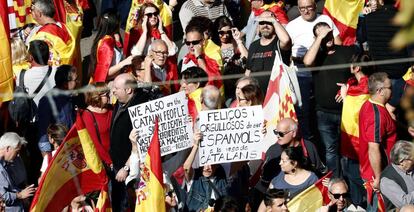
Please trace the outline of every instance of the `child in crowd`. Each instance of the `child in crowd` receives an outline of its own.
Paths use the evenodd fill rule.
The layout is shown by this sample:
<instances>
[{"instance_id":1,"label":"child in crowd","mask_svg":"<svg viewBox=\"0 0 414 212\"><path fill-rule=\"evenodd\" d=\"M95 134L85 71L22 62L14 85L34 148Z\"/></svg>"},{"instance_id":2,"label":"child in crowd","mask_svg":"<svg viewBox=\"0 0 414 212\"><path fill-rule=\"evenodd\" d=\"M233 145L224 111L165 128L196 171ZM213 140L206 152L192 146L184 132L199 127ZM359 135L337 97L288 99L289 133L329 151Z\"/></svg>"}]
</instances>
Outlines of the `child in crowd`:
<instances>
[{"instance_id":1,"label":"child in crowd","mask_svg":"<svg viewBox=\"0 0 414 212\"><path fill-rule=\"evenodd\" d=\"M41 179L49 164L60 145L64 139L66 135L68 130L64 125L58 124L50 124L47 130L48 138L48 139L51 145L53 145L54 150L45 155L43 159L42 165L40 171L41 171L41 175L39 179L39 183Z\"/></svg>"}]
</instances>

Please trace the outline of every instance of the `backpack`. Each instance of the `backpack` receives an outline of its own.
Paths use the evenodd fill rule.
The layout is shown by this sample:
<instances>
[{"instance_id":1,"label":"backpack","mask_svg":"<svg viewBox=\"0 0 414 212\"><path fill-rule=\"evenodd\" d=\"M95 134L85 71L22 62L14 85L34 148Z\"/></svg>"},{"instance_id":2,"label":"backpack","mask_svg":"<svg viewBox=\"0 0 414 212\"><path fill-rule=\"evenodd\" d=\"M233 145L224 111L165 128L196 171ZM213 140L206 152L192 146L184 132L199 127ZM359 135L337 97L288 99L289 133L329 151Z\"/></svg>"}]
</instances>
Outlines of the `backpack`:
<instances>
[{"instance_id":1,"label":"backpack","mask_svg":"<svg viewBox=\"0 0 414 212\"><path fill-rule=\"evenodd\" d=\"M14 93L14 98L10 102L8 106L9 113L12 120L19 125L23 124L27 124L33 122L37 112L37 106L33 99L43 87L50 75L52 70L50 65L47 73L39 85L34 92L32 97L29 96L28 91L24 84L24 76L26 71L25 69L21 70L19 77L19 86L16 86Z\"/></svg>"}]
</instances>

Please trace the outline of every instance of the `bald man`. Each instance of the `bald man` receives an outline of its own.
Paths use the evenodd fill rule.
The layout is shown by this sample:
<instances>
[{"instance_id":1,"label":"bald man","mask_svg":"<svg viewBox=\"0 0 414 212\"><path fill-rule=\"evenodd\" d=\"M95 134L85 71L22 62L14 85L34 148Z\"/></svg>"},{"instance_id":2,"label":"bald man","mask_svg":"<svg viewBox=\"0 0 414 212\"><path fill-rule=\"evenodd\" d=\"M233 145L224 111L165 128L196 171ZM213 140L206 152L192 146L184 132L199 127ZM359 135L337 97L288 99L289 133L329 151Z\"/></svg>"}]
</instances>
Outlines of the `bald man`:
<instances>
[{"instance_id":1,"label":"bald man","mask_svg":"<svg viewBox=\"0 0 414 212\"><path fill-rule=\"evenodd\" d=\"M178 76L176 58L175 56L169 57L168 54L168 47L166 43L162 40L154 40L151 44L151 48L148 54L145 59L144 63L145 79L146 82L160 82L159 85L161 91L164 95L168 95L174 92L174 91L178 91L178 84L173 84L172 81L178 80Z\"/></svg>"},{"instance_id":2,"label":"bald man","mask_svg":"<svg viewBox=\"0 0 414 212\"><path fill-rule=\"evenodd\" d=\"M124 182L129 172L129 167L128 160L132 147L128 137L132 127L131 121L128 112L128 107L140 104L148 101L148 92L143 92L142 88L137 88L137 83L134 77L130 73L125 73L117 76L114 81L112 89L112 93L117 99L113 112L110 131L110 155L113 162L113 166L112 173L110 173L112 188L112 206L115 211L124 211L128 208L127 188Z\"/></svg>"},{"instance_id":3,"label":"bald man","mask_svg":"<svg viewBox=\"0 0 414 212\"><path fill-rule=\"evenodd\" d=\"M275 133L278 138L275 144L274 144L267 149L265 160L262 167L263 171L259 181L255 186L255 190L261 191L255 195L254 194L254 198L258 198L257 201L253 200L252 211L256 211L258 205L263 198L262 196L267 189L271 180L278 175L281 170L279 165L281 154L284 149L288 147L295 147L304 145L304 156L306 151L306 153L312 167L317 171L315 172L318 176L322 176L326 171L326 167L321 161L316 148L314 144L309 141L302 139L298 131L298 126L297 122L290 118L283 118L277 125L273 132L267 132L270 133Z\"/></svg>"}]
</instances>

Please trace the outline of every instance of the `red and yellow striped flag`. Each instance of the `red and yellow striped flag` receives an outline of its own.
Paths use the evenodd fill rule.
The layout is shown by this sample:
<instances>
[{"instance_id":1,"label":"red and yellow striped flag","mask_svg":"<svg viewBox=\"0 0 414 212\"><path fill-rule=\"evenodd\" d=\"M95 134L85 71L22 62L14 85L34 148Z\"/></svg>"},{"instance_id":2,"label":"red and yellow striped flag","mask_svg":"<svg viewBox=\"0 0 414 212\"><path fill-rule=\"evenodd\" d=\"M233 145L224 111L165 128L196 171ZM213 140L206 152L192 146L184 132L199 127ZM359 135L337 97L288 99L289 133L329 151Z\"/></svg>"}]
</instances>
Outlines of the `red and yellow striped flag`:
<instances>
[{"instance_id":1,"label":"red and yellow striped flag","mask_svg":"<svg viewBox=\"0 0 414 212\"><path fill-rule=\"evenodd\" d=\"M340 151L342 155L354 160L358 160L359 144L359 112L364 102L369 99L368 82L368 77L362 77L359 83L355 78L351 78L347 83L349 87L345 98L343 102L341 121L341 145Z\"/></svg>"},{"instance_id":2,"label":"red and yellow striped flag","mask_svg":"<svg viewBox=\"0 0 414 212\"><path fill-rule=\"evenodd\" d=\"M308 188L304 191L303 191L299 194L289 201L287 205L289 209L289 211L316 211L324 205L328 204L330 201L328 194L328 188L322 184L325 179L329 179L332 175L332 172L329 172L329 173L320 179L313 185Z\"/></svg>"},{"instance_id":3,"label":"red and yellow striped flag","mask_svg":"<svg viewBox=\"0 0 414 212\"><path fill-rule=\"evenodd\" d=\"M8 12L10 28L15 29L23 26L30 23L34 23L34 21L31 14L31 8L32 0L8 0L8 6L7 10L3 10L1 11L6 11Z\"/></svg>"},{"instance_id":4,"label":"red and yellow striped flag","mask_svg":"<svg viewBox=\"0 0 414 212\"><path fill-rule=\"evenodd\" d=\"M324 6L323 13L329 16L334 22L340 33L340 37L343 41L343 45L349 46L354 44L356 40L356 29L357 27L359 14L361 13L365 2L365 0L326 0Z\"/></svg>"},{"instance_id":5,"label":"red and yellow striped flag","mask_svg":"<svg viewBox=\"0 0 414 212\"><path fill-rule=\"evenodd\" d=\"M136 205L135 212L151 211L164 212L166 211L165 204L165 195L164 188L162 167L160 149L160 144L158 134L159 129L158 122L158 118L156 118L154 132L146 157L145 162L145 167L141 171L141 179L137 193Z\"/></svg>"},{"instance_id":6,"label":"red and yellow striped flag","mask_svg":"<svg viewBox=\"0 0 414 212\"><path fill-rule=\"evenodd\" d=\"M145 2L150 2L157 6L160 11L160 16L167 35L171 40L173 35L172 36L173 31L172 29L173 25L172 16L172 12L169 7L164 1L160 0L152 0L148 1L144 0L133 0L131 5L130 10L126 24L124 40L123 51L124 55L129 56L132 48L138 40L140 36L141 32L138 28L140 28L138 21L138 14L141 7Z\"/></svg>"},{"instance_id":7,"label":"red and yellow striped flag","mask_svg":"<svg viewBox=\"0 0 414 212\"><path fill-rule=\"evenodd\" d=\"M37 191L32 202L30 211L35 212L37 211L46 212L62 211L63 208L70 204L73 198L82 194L104 189L108 182L107 176L103 165L96 150L92 140L79 114L77 114L76 122L57 151L42 178Z\"/></svg>"},{"instance_id":8,"label":"red and yellow striped flag","mask_svg":"<svg viewBox=\"0 0 414 212\"><path fill-rule=\"evenodd\" d=\"M288 74L286 69L290 68L285 65L280 57L276 55L269 82L264 102L263 103L263 110L264 118L267 123L267 132L264 138L266 145L266 149L276 142L278 138L277 138L273 131L276 127L277 123L284 118L291 118L297 121L296 113L295 111L293 99L293 94L290 88L290 78Z\"/></svg>"},{"instance_id":9,"label":"red and yellow striped flag","mask_svg":"<svg viewBox=\"0 0 414 212\"><path fill-rule=\"evenodd\" d=\"M7 11L7 0L0 0L0 42L2 47L0 49L0 103L11 100L13 97L13 74L11 60L10 40L9 38L10 32L8 16Z\"/></svg>"}]
</instances>

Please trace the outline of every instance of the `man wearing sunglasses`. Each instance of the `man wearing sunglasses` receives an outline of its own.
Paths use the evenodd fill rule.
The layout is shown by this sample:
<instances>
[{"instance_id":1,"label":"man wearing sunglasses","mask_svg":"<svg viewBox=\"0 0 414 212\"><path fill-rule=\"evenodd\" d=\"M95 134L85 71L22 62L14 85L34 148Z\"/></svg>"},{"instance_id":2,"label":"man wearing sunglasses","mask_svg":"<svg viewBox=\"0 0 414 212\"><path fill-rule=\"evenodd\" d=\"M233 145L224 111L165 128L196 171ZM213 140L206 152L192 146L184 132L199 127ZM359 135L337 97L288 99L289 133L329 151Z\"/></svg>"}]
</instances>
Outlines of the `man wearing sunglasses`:
<instances>
[{"instance_id":1,"label":"man wearing sunglasses","mask_svg":"<svg viewBox=\"0 0 414 212\"><path fill-rule=\"evenodd\" d=\"M276 55L275 51L282 50L279 53L287 59L286 63L287 65L290 56L291 42L290 38L287 32L283 26L278 22L274 16L273 12L269 11L265 11L259 16L258 23L259 23L258 28L260 39L253 42L250 46L248 54L247 66L246 75L249 76L251 72L262 72L264 71L269 73L268 75L257 77L259 84L265 94L269 80L270 71L272 70L274 63L275 55Z\"/></svg>"},{"instance_id":2,"label":"man wearing sunglasses","mask_svg":"<svg viewBox=\"0 0 414 212\"><path fill-rule=\"evenodd\" d=\"M338 178L331 178L328 184L328 189L329 193L328 194L330 201L328 205L322 207L317 211L321 212L336 211L334 212L347 211L366 211L360 207L356 207L349 202L348 199L349 198L348 187L344 179Z\"/></svg>"}]
</instances>

